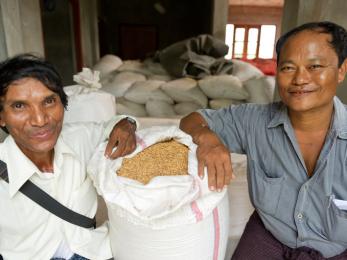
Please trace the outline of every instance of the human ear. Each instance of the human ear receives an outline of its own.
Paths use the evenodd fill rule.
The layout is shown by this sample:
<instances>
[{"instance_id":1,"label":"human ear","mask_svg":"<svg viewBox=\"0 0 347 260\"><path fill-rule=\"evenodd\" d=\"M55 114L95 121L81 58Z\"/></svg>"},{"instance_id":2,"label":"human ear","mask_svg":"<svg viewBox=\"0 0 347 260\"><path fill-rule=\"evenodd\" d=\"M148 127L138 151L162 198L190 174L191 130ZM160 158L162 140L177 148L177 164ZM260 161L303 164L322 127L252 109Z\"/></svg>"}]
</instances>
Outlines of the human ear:
<instances>
[{"instance_id":1,"label":"human ear","mask_svg":"<svg viewBox=\"0 0 347 260\"><path fill-rule=\"evenodd\" d=\"M339 66L338 73L338 83L340 83L344 80L347 70L347 60L346 58L340 67Z\"/></svg>"}]
</instances>

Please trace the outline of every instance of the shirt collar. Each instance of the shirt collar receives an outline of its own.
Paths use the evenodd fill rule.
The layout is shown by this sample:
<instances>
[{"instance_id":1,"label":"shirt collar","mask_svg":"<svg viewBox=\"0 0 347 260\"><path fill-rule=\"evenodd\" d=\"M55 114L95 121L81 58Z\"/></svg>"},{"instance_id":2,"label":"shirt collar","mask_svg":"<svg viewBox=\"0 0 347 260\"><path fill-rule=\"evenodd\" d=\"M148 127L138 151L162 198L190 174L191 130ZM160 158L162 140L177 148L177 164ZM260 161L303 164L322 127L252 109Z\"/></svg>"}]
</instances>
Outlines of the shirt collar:
<instances>
[{"instance_id":1,"label":"shirt collar","mask_svg":"<svg viewBox=\"0 0 347 260\"><path fill-rule=\"evenodd\" d=\"M287 107L281 102L276 102L271 104L270 115L270 121L267 126L269 128L273 128L278 126L282 124L287 124L289 121L289 119L287 111Z\"/></svg>"},{"instance_id":2,"label":"shirt collar","mask_svg":"<svg viewBox=\"0 0 347 260\"><path fill-rule=\"evenodd\" d=\"M334 117L332 123L332 130L336 131L338 137L342 138L343 139L347 139L347 109L345 105L336 97L334 97Z\"/></svg>"},{"instance_id":3,"label":"shirt collar","mask_svg":"<svg viewBox=\"0 0 347 260\"><path fill-rule=\"evenodd\" d=\"M15 142L11 135L7 137L4 142L5 148L7 152L7 156L6 160L8 172L9 182L9 194L11 198L19 191L20 187L36 173L41 172L36 166L20 149ZM71 148L65 143L61 137L59 137L55 146L54 165L61 166L63 161L63 155L68 154L75 155Z\"/></svg>"},{"instance_id":4,"label":"shirt collar","mask_svg":"<svg viewBox=\"0 0 347 260\"><path fill-rule=\"evenodd\" d=\"M340 138L347 139L347 109L345 105L335 96L333 100L334 104L334 114L332 123L331 128L332 131L336 131L337 134ZM268 128L276 127L282 124L284 125L289 123L289 117L287 112L287 108L282 102L272 103L271 110L271 119L268 125Z\"/></svg>"}]
</instances>

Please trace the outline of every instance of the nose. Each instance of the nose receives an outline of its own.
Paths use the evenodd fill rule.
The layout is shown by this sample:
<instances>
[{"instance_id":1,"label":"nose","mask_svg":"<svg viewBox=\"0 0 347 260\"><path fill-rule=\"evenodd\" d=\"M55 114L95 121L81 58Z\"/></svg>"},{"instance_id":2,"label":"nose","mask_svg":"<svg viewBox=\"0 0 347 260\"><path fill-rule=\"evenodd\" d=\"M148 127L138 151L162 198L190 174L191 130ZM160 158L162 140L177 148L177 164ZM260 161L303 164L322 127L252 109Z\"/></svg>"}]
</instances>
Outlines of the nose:
<instances>
[{"instance_id":1,"label":"nose","mask_svg":"<svg viewBox=\"0 0 347 260\"><path fill-rule=\"evenodd\" d=\"M43 109L39 107L36 107L32 109L31 114L30 121L32 126L41 127L45 125L46 125L47 121L47 115L44 109Z\"/></svg>"},{"instance_id":2,"label":"nose","mask_svg":"<svg viewBox=\"0 0 347 260\"><path fill-rule=\"evenodd\" d=\"M296 85L304 85L308 83L310 79L310 74L305 67L298 67L293 78L293 84Z\"/></svg>"}]
</instances>

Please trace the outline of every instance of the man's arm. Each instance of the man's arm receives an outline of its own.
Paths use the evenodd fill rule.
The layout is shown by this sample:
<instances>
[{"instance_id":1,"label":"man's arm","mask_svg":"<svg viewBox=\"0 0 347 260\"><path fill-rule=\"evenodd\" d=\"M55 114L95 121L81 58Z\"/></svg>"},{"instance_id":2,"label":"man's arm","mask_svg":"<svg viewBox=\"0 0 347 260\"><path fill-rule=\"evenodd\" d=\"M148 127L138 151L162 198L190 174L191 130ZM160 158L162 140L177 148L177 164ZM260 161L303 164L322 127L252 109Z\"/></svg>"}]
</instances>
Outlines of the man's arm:
<instances>
[{"instance_id":1,"label":"man's arm","mask_svg":"<svg viewBox=\"0 0 347 260\"><path fill-rule=\"evenodd\" d=\"M198 174L202 179L204 175L204 168L207 167L208 177L208 184L210 189L220 191L224 188L223 187L229 184L231 179L235 177L233 174L229 150L224 145L213 131L209 128L205 119L198 113L194 112L183 118L180 122L180 129L192 136L193 142L197 144Z\"/></svg>"}]
</instances>

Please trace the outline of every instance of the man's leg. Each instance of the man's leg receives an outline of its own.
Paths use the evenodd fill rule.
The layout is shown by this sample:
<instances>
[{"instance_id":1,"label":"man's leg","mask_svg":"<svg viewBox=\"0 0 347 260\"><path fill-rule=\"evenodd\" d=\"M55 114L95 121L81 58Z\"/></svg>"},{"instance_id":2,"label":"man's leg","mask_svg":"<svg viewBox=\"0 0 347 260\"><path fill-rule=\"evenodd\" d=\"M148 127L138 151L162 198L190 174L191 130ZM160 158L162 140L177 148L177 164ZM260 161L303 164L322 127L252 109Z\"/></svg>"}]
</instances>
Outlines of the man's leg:
<instances>
[{"instance_id":1,"label":"man's leg","mask_svg":"<svg viewBox=\"0 0 347 260\"><path fill-rule=\"evenodd\" d=\"M239 243L232 257L232 260L283 260L283 252L284 246L280 242L276 240L273 236L265 227L256 211L251 215L251 216L240 239Z\"/></svg>"}]
</instances>

